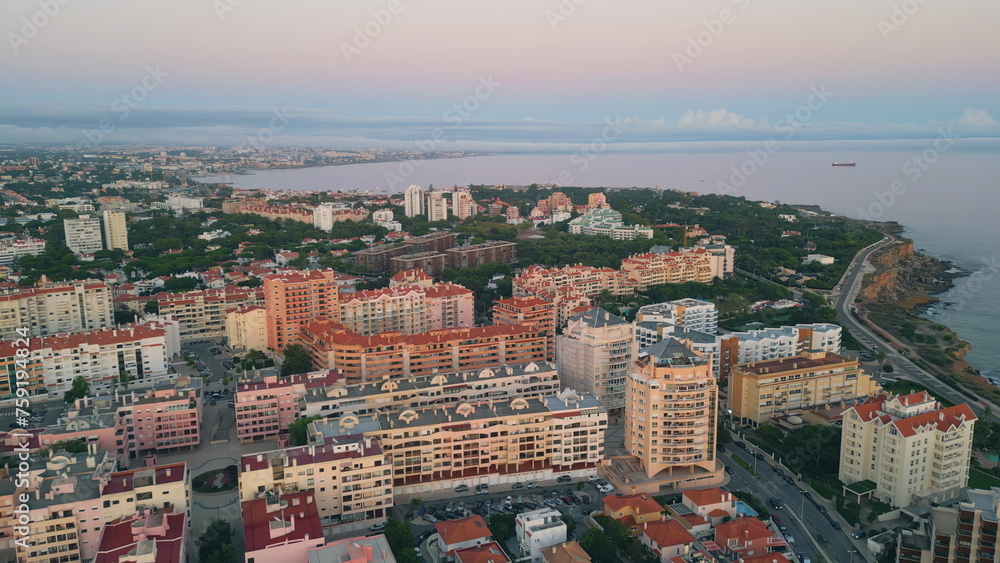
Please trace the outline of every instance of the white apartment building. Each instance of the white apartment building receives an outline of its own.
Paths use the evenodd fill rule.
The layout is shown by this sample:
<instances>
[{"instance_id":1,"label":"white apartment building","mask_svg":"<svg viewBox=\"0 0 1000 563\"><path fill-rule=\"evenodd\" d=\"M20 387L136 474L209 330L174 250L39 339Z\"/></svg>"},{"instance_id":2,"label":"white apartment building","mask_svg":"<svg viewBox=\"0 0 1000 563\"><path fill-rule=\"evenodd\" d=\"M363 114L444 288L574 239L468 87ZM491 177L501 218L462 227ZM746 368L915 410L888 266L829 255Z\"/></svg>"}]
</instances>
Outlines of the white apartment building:
<instances>
[{"instance_id":1,"label":"white apartment building","mask_svg":"<svg viewBox=\"0 0 1000 563\"><path fill-rule=\"evenodd\" d=\"M718 330L718 311L713 303L700 299L687 298L667 302L643 306L637 312L636 321L668 322L687 329L715 335Z\"/></svg>"},{"instance_id":2,"label":"white apartment building","mask_svg":"<svg viewBox=\"0 0 1000 563\"><path fill-rule=\"evenodd\" d=\"M19 288L0 293L0 331L6 335L14 335L17 328L28 327L30 337L98 329L113 326L114 322L111 291L106 284L92 280L85 280L71 283L41 283L31 288Z\"/></svg>"},{"instance_id":3,"label":"white apartment building","mask_svg":"<svg viewBox=\"0 0 1000 563\"><path fill-rule=\"evenodd\" d=\"M599 308L578 315L570 319L562 334L556 336L556 358L563 387L575 389L596 395L609 411L624 409L625 403L625 388L628 369L635 357L635 341L632 325L623 319Z\"/></svg>"},{"instance_id":4,"label":"white apartment building","mask_svg":"<svg viewBox=\"0 0 1000 563\"><path fill-rule=\"evenodd\" d=\"M176 211L197 210L204 208L203 198L182 196L183 195L168 195L166 201L167 207Z\"/></svg>"},{"instance_id":5,"label":"white apartment building","mask_svg":"<svg viewBox=\"0 0 1000 563\"><path fill-rule=\"evenodd\" d=\"M339 203L324 203L313 209L313 222L315 227L324 231L330 231L335 223L342 221L345 212L350 212L352 208L348 205Z\"/></svg>"},{"instance_id":6,"label":"white apartment building","mask_svg":"<svg viewBox=\"0 0 1000 563\"><path fill-rule=\"evenodd\" d=\"M448 217L448 201L445 196L445 193L438 191L432 191L427 194L427 206L426 213L429 221L445 221Z\"/></svg>"},{"instance_id":7,"label":"white apartment building","mask_svg":"<svg viewBox=\"0 0 1000 563\"><path fill-rule=\"evenodd\" d=\"M372 215L372 220L377 223L383 222L394 221L394 214L392 209L380 209L374 211Z\"/></svg>"},{"instance_id":8,"label":"white apartment building","mask_svg":"<svg viewBox=\"0 0 1000 563\"><path fill-rule=\"evenodd\" d=\"M553 507L517 514L515 521L516 536L522 552L522 557L530 557L531 563L542 563L542 549L564 543L567 539L567 525L562 519L562 513Z\"/></svg>"},{"instance_id":9,"label":"white apartment building","mask_svg":"<svg viewBox=\"0 0 1000 563\"><path fill-rule=\"evenodd\" d=\"M826 323L815 323L730 333L719 337L720 341L727 354L735 355L733 363L746 363L791 357L808 350L820 350L839 354L841 346L842 326Z\"/></svg>"},{"instance_id":10,"label":"white apartment building","mask_svg":"<svg viewBox=\"0 0 1000 563\"><path fill-rule=\"evenodd\" d=\"M599 208L587 212L569 223L569 233L574 234L605 236L617 240L626 240L649 239L653 238L653 230L650 226L639 225L625 226L621 213L609 208Z\"/></svg>"},{"instance_id":11,"label":"white apartment building","mask_svg":"<svg viewBox=\"0 0 1000 563\"><path fill-rule=\"evenodd\" d=\"M452 193L452 210L454 215L460 220L465 220L477 214L478 206L472 196L468 189L455 189Z\"/></svg>"},{"instance_id":12,"label":"white apartment building","mask_svg":"<svg viewBox=\"0 0 1000 563\"><path fill-rule=\"evenodd\" d=\"M30 239L5 239L0 242L0 265L11 265L22 256L29 255L36 256L42 254L45 249L45 241L41 239L28 238Z\"/></svg>"},{"instance_id":13,"label":"white apartment building","mask_svg":"<svg viewBox=\"0 0 1000 563\"><path fill-rule=\"evenodd\" d=\"M155 322L144 325L131 325L127 327L36 338L32 340L31 356L41 362L45 384L50 398L57 398L70 389L75 378L81 376L89 381L94 392L110 390L113 379L119 377L123 371L132 377L131 387L148 387L157 381L168 377L169 360L180 348L171 349L168 341L179 342L178 337L170 338L167 333L171 330L176 331L176 324Z\"/></svg>"},{"instance_id":14,"label":"white apartment building","mask_svg":"<svg viewBox=\"0 0 1000 563\"><path fill-rule=\"evenodd\" d=\"M407 218L425 214L425 202L423 189L417 185L409 185L404 192L404 212Z\"/></svg>"},{"instance_id":15,"label":"white apartment building","mask_svg":"<svg viewBox=\"0 0 1000 563\"><path fill-rule=\"evenodd\" d=\"M82 216L75 219L64 219L64 234L67 247L76 254L93 253L103 249L101 225L100 218L95 216Z\"/></svg>"},{"instance_id":16,"label":"white apartment building","mask_svg":"<svg viewBox=\"0 0 1000 563\"><path fill-rule=\"evenodd\" d=\"M875 484L874 497L895 507L915 506L925 507L955 498L968 481L973 431L977 416L966 403L945 408L924 390L906 395L894 396L881 395L844 412L839 475L840 480L847 485L862 481L871 481Z\"/></svg>"},{"instance_id":17,"label":"white apartment building","mask_svg":"<svg viewBox=\"0 0 1000 563\"><path fill-rule=\"evenodd\" d=\"M126 219L125 213L118 211L103 211L104 231L105 249L116 249L129 250Z\"/></svg>"}]
</instances>

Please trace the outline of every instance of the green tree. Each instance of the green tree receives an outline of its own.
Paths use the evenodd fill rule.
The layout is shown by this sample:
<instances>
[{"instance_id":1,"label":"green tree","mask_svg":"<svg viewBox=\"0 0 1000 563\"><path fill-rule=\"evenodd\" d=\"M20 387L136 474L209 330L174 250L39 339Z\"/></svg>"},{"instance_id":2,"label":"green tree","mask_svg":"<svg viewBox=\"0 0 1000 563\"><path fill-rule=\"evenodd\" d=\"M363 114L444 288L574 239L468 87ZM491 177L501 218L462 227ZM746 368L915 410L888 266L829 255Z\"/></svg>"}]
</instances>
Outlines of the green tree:
<instances>
[{"instance_id":1,"label":"green tree","mask_svg":"<svg viewBox=\"0 0 1000 563\"><path fill-rule=\"evenodd\" d=\"M513 514L495 514L490 517L489 522L489 528L497 542L502 544L515 535L515 520L516 516Z\"/></svg>"},{"instance_id":2,"label":"green tree","mask_svg":"<svg viewBox=\"0 0 1000 563\"><path fill-rule=\"evenodd\" d=\"M313 417L307 417L299 418L289 424L288 428L289 436L289 444L292 446L299 446L307 444L307 438L308 424L314 420L323 418L319 416L315 416Z\"/></svg>"},{"instance_id":3,"label":"green tree","mask_svg":"<svg viewBox=\"0 0 1000 563\"><path fill-rule=\"evenodd\" d=\"M615 548L611 541L606 534L596 527L587 530L581 538L580 543L583 548L591 557L594 562L611 562L617 560Z\"/></svg>"},{"instance_id":4,"label":"green tree","mask_svg":"<svg viewBox=\"0 0 1000 563\"><path fill-rule=\"evenodd\" d=\"M416 497L412 497L409 502L410 509L415 511L419 509L424 503L423 499Z\"/></svg>"},{"instance_id":5,"label":"green tree","mask_svg":"<svg viewBox=\"0 0 1000 563\"><path fill-rule=\"evenodd\" d=\"M241 368L245 371L255 369L260 361L261 364L265 357L264 353L255 349L250 349L243 357L240 361Z\"/></svg>"},{"instance_id":6,"label":"green tree","mask_svg":"<svg viewBox=\"0 0 1000 563\"><path fill-rule=\"evenodd\" d=\"M627 527L619 521L606 516L599 516L594 519L604 528L604 532L613 545L620 546L631 537L631 533Z\"/></svg>"},{"instance_id":7,"label":"green tree","mask_svg":"<svg viewBox=\"0 0 1000 563\"><path fill-rule=\"evenodd\" d=\"M383 533L385 536L390 548L394 555L398 556L403 550L408 548L412 549L414 538L410 521L390 519L387 523Z\"/></svg>"},{"instance_id":8,"label":"green tree","mask_svg":"<svg viewBox=\"0 0 1000 563\"><path fill-rule=\"evenodd\" d=\"M284 352L284 359L281 369L281 375L286 377L295 374L310 372L313 368L311 359L306 351L298 344L286 346Z\"/></svg>"},{"instance_id":9,"label":"green tree","mask_svg":"<svg viewBox=\"0 0 1000 563\"><path fill-rule=\"evenodd\" d=\"M396 556L397 563L423 563L423 559L418 556L415 549L413 547L409 547L409 548L402 550L399 555Z\"/></svg>"},{"instance_id":10,"label":"green tree","mask_svg":"<svg viewBox=\"0 0 1000 563\"><path fill-rule=\"evenodd\" d=\"M146 313L153 314L159 314L159 308L158 301L151 300L147 301L143 308Z\"/></svg>"},{"instance_id":11,"label":"green tree","mask_svg":"<svg viewBox=\"0 0 1000 563\"><path fill-rule=\"evenodd\" d=\"M164 290L172 292L180 292L193 290L198 286L199 282L198 278L188 277L179 278L177 277L171 277L164 282Z\"/></svg>"},{"instance_id":12,"label":"green tree","mask_svg":"<svg viewBox=\"0 0 1000 563\"><path fill-rule=\"evenodd\" d=\"M202 562L211 561L216 561L220 563L231 563L235 560L233 556L233 531L228 521L220 518L214 518L209 524L205 532L195 541L198 552L198 560Z\"/></svg>"},{"instance_id":13,"label":"green tree","mask_svg":"<svg viewBox=\"0 0 1000 563\"><path fill-rule=\"evenodd\" d=\"M78 376L73 379L71 389L65 393L64 397L65 403L73 403L76 399L85 397L89 395L91 391L90 383L82 376Z\"/></svg>"}]
</instances>

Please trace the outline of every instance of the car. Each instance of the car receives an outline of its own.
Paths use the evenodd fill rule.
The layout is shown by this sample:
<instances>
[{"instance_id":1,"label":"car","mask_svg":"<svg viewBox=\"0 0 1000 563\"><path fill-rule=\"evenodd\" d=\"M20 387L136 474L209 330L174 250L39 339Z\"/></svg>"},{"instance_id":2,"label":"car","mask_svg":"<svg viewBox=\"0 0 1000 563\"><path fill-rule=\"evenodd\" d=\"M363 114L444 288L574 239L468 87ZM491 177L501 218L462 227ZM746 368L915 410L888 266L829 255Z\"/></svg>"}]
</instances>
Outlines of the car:
<instances>
[{"instance_id":1,"label":"car","mask_svg":"<svg viewBox=\"0 0 1000 563\"><path fill-rule=\"evenodd\" d=\"M540 487L538 486L540 485L536 482L529 482L526 487L529 489L536 488Z\"/></svg>"},{"instance_id":2,"label":"car","mask_svg":"<svg viewBox=\"0 0 1000 563\"><path fill-rule=\"evenodd\" d=\"M729 474L733 474L734 472L733 468L729 466L725 466L724 468L726 473Z\"/></svg>"},{"instance_id":3,"label":"car","mask_svg":"<svg viewBox=\"0 0 1000 563\"><path fill-rule=\"evenodd\" d=\"M229 388L225 388L223 391L223 394L226 395L230 394L230 390Z\"/></svg>"},{"instance_id":4,"label":"car","mask_svg":"<svg viewBox=\"0 0 1000 563\"><path fill-rule=\"evenodd\" d=\"M571 482L572 480L571 476L566 475L562 475L557 478L557 482L562 483Z\"/></svg>"},{"instance_id":5,"label":"car","mask_svg":"<svg viewBox=\"0 0 1000 563\"><path fill-rule=\"evenodd\" d=\"M829 521L831 522L831 526L836 530L840 530L841 529L841 525L836 521L832 519Z\"/></svg>"},{"instance_id":6,"label":"car","mask_svg":"<svg viewBox=\"0 0 1000 563\"><path fill-rule=\"evenodd\" d=\"M385 523L375 523L377 524L373 524L370 528L370 531L375 532L382 531L386 527Z\"/></svg>"},{"instance_id":7,"label":"car","mask_svg":"<svg viewBox=\"0 0 1000 563\"><path fill-rule=\"evenodd\" d=\"M416 557L417 555L418 560L422 560L421 552L419 546L419 545L414 547L414 551L416 552Z\"/></svg>"},{"instance_id":8,"label":"car","mask_svg":"<svg viewBox=\"0 0 1000 563\"><path fill-rule=\"evenodd\" d=\"M210 406L212 406L216 405L216 401L217 402L214 398L210 401Z\"/></svg>"},{"instance_id":9,"label":"car","mask_svg":"<svg viewBox=\"0 0 1000 563\"><path fill-rule=\"evenodd\" d=\"M799 552L797 555L799 560L799 563L812 563L810 558L803 552Z\"/></svg>"},{"instance_id":10,"label":"car","mask_svg":"<svg viewBox=\"0 0 1000 563\"><path fill-rule=\"evenodd\" d=\"M757 452L756 454L755 452L755 457L759 460L765 460L765 456L759 452Z\"/></svg>"},{"instance_id":11,"label":"car","mask_svg":"<svg viewBox=\"0 0 1000 563\"><path fill-rule=\"evenodd\" d=\"M432 524L436 523L439 521L438 520L434 515L430 514L425 514L424 519Z\"/></svg>"},{"instance_id":12,"label":"car","mask_svg":"<svg viewBox=\"0 0 1000 563\"><path fill-rule=\"evenodd\" d=\"M486 495L490 494L490 493L488 489L478 489L475 494L478 495Z\"/></svg>"},{"instance_id":13,"label":"car","mask_svg":"<svg viewBox=\"0 0 1000 563\"><path fill-rule=\"evenodd\" d=\"M795 478L790 475L786 474L782 478L789 484L794 484L795 480L793 479Z\"/></svg>"},{"instance_id":14,"label":"car","mask_svg":"<svg viewBox=\"0 0 1000 563\"><path fill-rule=\"evenodd\" d=\"M465 504L464 502L460 502L457 506L457 511L460 512L464 510L465 508Z\"/></svg>"},{"instance_id":15,"label":"car","mask_svg":"<svg viewBox=\"0 0 1000 563\"><path fill-rule=\"evenodd\" d=\"M519 483L513 483L512 488L513 490L522 489L524 488L524 483L517 482Z\"/></svg>"},{"instance_id":16,"label":"car","mask_svg":"<svg viewBox=\"0 0 1000 563\"><path fill-rule=\"evenodd\" d=\"M450 503L445 507L445 511L448 512L453 512L455 507L454 508L454 504Z\"/></svg>"},{"instance_id":17,"label":"car","mask_svg":"<svg viewBox=\"0 0 1000 563\"><path fill-rule=\"evenodd\" d=\"M779 510L784 508L783 504L779 499L775 498L771 498L770 503L774 509Z\"/></svg>"},{"instance_id":18,"label":"car","mask_svg":"<svg viewBox=\"0 0 1000 563\"><path fill-rule=\"evenodd\" d=\"M427 507L423 507L423 506L419 508L417 512L418 516L424 516L427 512Z\"/></svg>"},{"instance_id":19,"label":"car","mask_svg":"<svg viewBox=\"0 0 1000 563\"><path fill-rule=\"evenodd\" d=\"M778 526L780 532L784 533L788 531L788 527L782 524Z\"/></svg>"},{"instance_id":20,"label":"car","mask_svg":"<svg viewBox=\"0 0 1000 563\"><path fill-rule=\"evenodd\" d=\"M795 539L793 535L789 534L785 534L785 541L790 544L795 543Z\"/></svg>"},{"instance_id":21,"label":"car","mask_svg":"<svg viewBox=\"0 0 1000 563\"><path fill-rule=\"evenodd\" d=\"M775 524L780 524L782 523L782 519L776 515L771 517L772 522L777 523Z\"/></svg>"},{"instance_id":22,"label":"car","mask_svg":"<svg viewBox=\"0 0 1000 563\"><path fill-rule=\"evenodd\" d=\"M595 482L593 481L598 481L600 478L595 474L593 474L588 476L588 481Z\"/></svg>"},{"instance_id":23,"label":"car","mask_svg":"<svg viewBox=\"0 0 1000 563\"><path fill-rule=\"evenodd\" d=\"M780 476L784 476L785 475L783 469L779 467L773 465L772 469L776 474Z\"/></svg>"},{"instance_id":24,"label":"car","mask_svg":"<svg viewBox=\"0 0 1000 563\"><path fill-rule=\"evenodd\" d=\"M746 449L746 445L744 442L740 441L734 441L733 444L738 447L742 449Z\"/></svg>"},{"instance_id":25,"label":"car","mask_svg":"<svg viewBox=\"0 0 1000 563\"><path fill-rule=\"evenodd\" d=\"M467 492L471 489L470 488L469 486L465 484L461 484L455 488L455 492L458 493L462 493Z\"/></svg>"},{"instance_id":26,"label":"car","mask_svg":"<svg viewBox=\"0 0 1000 563\"><path fill-rule=\"evenodd\" d=\"M863 539L867 537L867 533L863 530L853 532L852 537L856 539Z\"/></svg>"},{"instance_id":27,"label":"car","mask_svg":"<svg viewBox=\"0 0 1000 563\"><path fill-rule=\"evenodd\" d=\"M234 401L228 401L228 406L231 408L235 408L235 404Z\"/></svg>"}]
</instances>

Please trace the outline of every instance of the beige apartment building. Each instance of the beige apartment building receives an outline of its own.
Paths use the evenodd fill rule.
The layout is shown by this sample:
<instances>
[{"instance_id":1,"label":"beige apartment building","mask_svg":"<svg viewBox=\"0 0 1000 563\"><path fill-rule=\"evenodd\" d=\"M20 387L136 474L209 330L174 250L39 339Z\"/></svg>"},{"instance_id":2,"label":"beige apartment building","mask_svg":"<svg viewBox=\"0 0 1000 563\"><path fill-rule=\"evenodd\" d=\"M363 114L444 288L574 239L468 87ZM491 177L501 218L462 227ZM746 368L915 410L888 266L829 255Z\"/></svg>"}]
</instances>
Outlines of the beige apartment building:
<instances>
[{"instance_id":1,"label":"beige apartment building","mask_svg":"<svg viewBox=\"0 0 1000 563\"><path fill-rule=\"evenodd\" d=\"M608 411L616 412L624 409L626 380L629 369L635 357L636 349L633 326L625 320L602 309L594 309L571 318L563 333L556 337L556 356L563 386L596 395Z\"/></svg>"},{"instance_id":2,"label":"beige apartment building","mask_svg":"<svg viewBox=\"0 0 1000 563\"><path fill-rule=\"evenodd\" d=\"M376 334L387 331L398 331L406 335L419 334L427 331L427 309L424 289L417 286L358 291L342 295L340 305L340 321L343 326L359 334L366 335Z\"/></svg>"},{"instance_id":3,"label":"beige apartment building","mask_svg":"<svg viewBox=\"0 0 1000 563\"><path fill-rule=\"evenodd\" d=\"M982 563L997 563L1000 559L1000 552L996 549L1000 509L1000 489L994 488L989 490L966 488L961 491L958 501L947 506L933 506L928 514L912 527L903 529L898 537L897 551L899 563L967 563L971 561Z\"/></svg>"},{"instance_id":4,"label":"beige apartment building","mask_svg":"<svg viewBox=\"0 0 1000 563\"><path fill-rule=\"evenodd\" d=\"M221 289L212 289L179 293L159 293L153 298L158 304L160 316L173 317L180 321L180 337L182 341L222 337L226 335L227 312L231 309L264 304L264 292L262 288L245 288L233 286L227 286Z\"/></svg>"},{"instance_id":5,"label":"beige apartment building","mask_svg":"<svg viewBox=\"0 0 1000 563\"><path fill-rule=\"evenodd\" d=\"M662 253L651 252L632 256L622 260L621 271L627 274L629 278L635 281L637 291L642 291L653 285L689 282L711 283L713 278L712 269L712 256L710 252L704 249L685 248L678 251L673 251Z\"/></svg>"},{"instance_id":6,"label":"beige apartment building","mask_svg":"<svg viewBox=\"0 0 1000 563\"><path fill-rule=\"evenodd\" d=\"M107 210L103 211L104 231L104 242L107 249L116 249L129 250L127 231L126 216L124 212Z\"/></svg>"},{"instance_id":7,"label":"beige apartment building","mask_svg":"<svg viewBox=\"0 0 1000 563\"><path fill-rule=\"evenodd\" d=\"M716 460L716 428L718 408L718 388L711 356L704 356L671 338L650 346L639 354L626 383L625 414L625 449L639 460L643 471L634 477L639 492L658 491L660 486L669 485L678 488L715 485L723 478L723 465ZM625 469L612 462L608 477L623 490L628 490L633 483L626 480Z\"/></svg>"},{"instance_id":8,"label":"beige apartment building","mask_svg":"<svg viewBox=\"0 0 1000 563\"><path fill-rule=\"evenodd\" d=\"M844 412L839 475L840 479L846 486L864 480L874 484L874 497L895 507L905 507L912 504L918 507L925 507L955 498L968 481L973 431L977 416L966 403L945 408L925 391L897 396L880 395Z\"/></svg>"},{"instance_id":9,"label":"beige apartment building","mask_svg":"<svg viewBox=\"0 0 1000 563\"><path fill-rule=\"evenodd\" d=\"M384 522L393 504L392 469L382 448L375 439L355 434L326 438L307 446L280 449L242 456L240 462L240 503L274 494L313 491L324 531L334 535L351 532L366 531L372 524Z\"/></svg>"},{"instance_id":10,"label":"beige apartment building","mask_svg":"<svg viewBox=\"0 0 1000 563\"><path fill-rule=\"evenodd\" d=\"M538 398L517 397L509 401L462 402L452 407L428 407L369 417L360 417L353 414L310 424L310 437L317 443L360 432L379 443L388 457L396 495L405 495L450 490L459 485L507 485L517 482L552 479L561 475L582 477L593 474L602 460L608 412L596 397L566 389L557 395Z\"/></svg>"},{"instance_id":11,"label":"beige apartment building","mask_svg":"<svg viewBox=\"0 0 1000 563\"><path fill-rule=\"evenodd\" d=\"M464 401L508 401L517 397L529 397L550 396L558 393L560 386L559 374L555 365L550 362L539 361L484 369L397 378L361 384L345 384L342 380L330 386L308 389L305 395L305 406L300 416L319 416L334 418L350 413L360 416L397 413L406 408L423 408L429 406L451 406Z\"/></svg>"},{"instance_id":12,"label":"beige apartment building","mask_svg":"<svg viewBox=\"0 0 1000 563\"><path fill-rule=\"evenodd\" d=\"M228 309L226 313L226 338L229 345L233 348L262 351L267 349L266 316L266 309L261 305L251 305L245 307Z\"/></svg>"},{"instance_id":13,"label":"beige apartment building","mask_svg":"<svg viewBox=\"0 0 1000 563\"><path fill-rule=\"evenodd\" d=\"M777 415L801 409L811 409L819 406L860 399L878 394L881 389L870 375L862 370L857 360L824 351L806 351L791 357L741 364L732 367L730 375L732 385L728 399L732 416L741 420L745 424L763 425Z\"/></svg>"},{"instance_id":14,"label":"beige apartment building","mask_svg":"<svg viewBox=\"0 0 1000 563\"><path fill-rule=\"evenodd\" d=\"M28 328L28 336L32 337L105 328L115 326L111 291L105 283L90 280L67 283L51 283L43 276L36 286L3 291L0 295L0 330L6 339L18 334L16 330L24 327Z\"/></svg>"}]
</instances>

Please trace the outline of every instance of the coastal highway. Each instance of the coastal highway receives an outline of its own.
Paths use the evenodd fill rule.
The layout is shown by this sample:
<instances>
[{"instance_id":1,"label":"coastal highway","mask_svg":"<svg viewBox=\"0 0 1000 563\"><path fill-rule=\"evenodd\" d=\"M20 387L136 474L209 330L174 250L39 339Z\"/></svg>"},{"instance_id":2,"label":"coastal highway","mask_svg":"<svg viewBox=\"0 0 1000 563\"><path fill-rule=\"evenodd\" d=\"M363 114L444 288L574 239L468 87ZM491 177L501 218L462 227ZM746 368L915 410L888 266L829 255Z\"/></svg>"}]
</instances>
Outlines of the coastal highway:
<instances>
[{"instance_id":1,"label":"coastal highway","mask_svg":"<svg viewBox=\"0 0 1000 563\"><path fill-rule=\"evenodd\" d=\"M880 350L885 353L887 359L895 368L894 374L911 379L925 386L935 394L957 403L968 402L978 415L983 415L983 404L988 404L994 414L993 419L999 421L1000 408L980 398L960 392L942 382L935 376L919 367L878 336L853 315L853 305L856 297L860 290L865 271L869 268L868 261L874 252L896 242L895 236L887 235L884 239L860 251L852 261L834 292L834 304L838 321L845 327L865 346L872 350Z\"/></svg>"}]
</instances>

